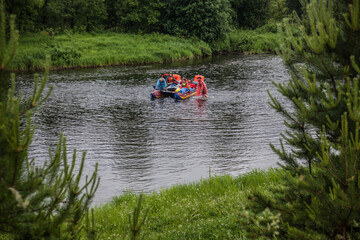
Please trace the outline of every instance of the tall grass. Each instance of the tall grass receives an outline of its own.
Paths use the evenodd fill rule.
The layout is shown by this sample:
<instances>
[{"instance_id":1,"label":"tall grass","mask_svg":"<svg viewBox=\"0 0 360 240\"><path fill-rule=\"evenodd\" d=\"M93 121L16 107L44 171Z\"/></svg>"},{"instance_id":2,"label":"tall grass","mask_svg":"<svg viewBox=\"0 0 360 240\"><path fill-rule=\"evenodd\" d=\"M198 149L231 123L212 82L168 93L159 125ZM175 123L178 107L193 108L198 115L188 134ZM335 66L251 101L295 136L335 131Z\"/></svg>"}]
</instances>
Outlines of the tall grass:
<instances>
[{"instance_id":1,"label":"tall grass","mask_svg":"<svg viewBox=\"0 0 360 240\"><path fill-rule=\"evenodd\" d=\"M264 53L275 53L276 47L277 49L279 45L278 36L276 32L276 27L273 23L254 30L235 30L229 34L227 38L224 41L218 42L212 45L212 49L217 52L237 52L253 54Z\"/></svg>"},{"instance_id":2,"label":"tall grass","mask_svg":"<svg viewBox=\"0 0 360 240\"><path fill-rule=\"evenodd\" d=\"M234 31L223 41L216 42L210 45L202 41L195 39L185 39L162 34L151 34L141 35L118 33L100 33L94 34L86 33L66 34L55 36L51 36L45 32L34 34L27 34L20 36L19 48L10 68L13 70L37 70L43 68L46 55L51 55L52 68L64 68L85 67L130 64L140 64L169 62L186 59L192 59L210 55L214 52L241 52L256 53L273 52L278 45L277 35L270 30L264 27L256 30L238 30Z\"/></svg>"},{"instance_id":3,"label":"tall grass","mask_svg":"<svg viewBox=\"0 0 360 240\"><path fill-rule=\"evenodd\" d=\"M276 216L265 216L267 212L256 213L251 208L252 199L248 197L253 190L266 191L269 185L279 184L279 176L272 170L267 172L256 171L234 178L230 176L217 176L191 184L175 186L161 191L145 195L143 206L149 210L147 219L142 231L146 239L253 239L254 235L266 237L262 239L270 239L275 235L276 225L271 229L265 221L271 222ZM132 192L114 198L112 202L95 209L96 227L101 239L120 239L126 233L128 226L128 216L137 203L137 195Z\"/></svg>"},{"instance_id":4,"label":"tall grass","mask_svg":"<svg viewBox=\"0 0 360 240\"><path fill-rule=\"evenodd\" d=\"M244 52L255 53L260 53L269 52L274 53L276 48L279 44L278 42L277 35L273 33L257 33L253 31L244 30L235 32L230 35L230 44L232 51Z\"/></svg>"},{"instance_id":5,"label":"tall grass","mask_svg":"<svg viewBox=\"0 0 360 240\"><path fill-rule=\"evenodd\" d=\"M12 69L29 70L41 69L44 65L44 60L46 55L51 55L53 69L54 68L83 67L128 64L161 63L173 61L181 59L192 59L211 54L211 49L205 42L178 38L166 35L159 34L139 35L114 33L92 34L68 34L56 36L50 36L44 32L36 34L27 34L20 37L19 49L11 67Z\"/></svg>"}]
</instances>

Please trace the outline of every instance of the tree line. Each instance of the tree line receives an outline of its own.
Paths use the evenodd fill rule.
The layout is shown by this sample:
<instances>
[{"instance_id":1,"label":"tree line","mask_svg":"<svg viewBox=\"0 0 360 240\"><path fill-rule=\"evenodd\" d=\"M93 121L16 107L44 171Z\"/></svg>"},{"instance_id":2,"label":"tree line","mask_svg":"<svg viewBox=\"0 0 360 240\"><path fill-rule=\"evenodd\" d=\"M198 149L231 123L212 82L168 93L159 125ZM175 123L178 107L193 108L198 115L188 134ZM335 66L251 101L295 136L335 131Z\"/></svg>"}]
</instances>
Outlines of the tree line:
<instances>
[{"instance_id":1,"label":"tree line","mask_svg":"<svg viewBox=\"0 0 360 240\"><path fill-rule=\"evenodd\" d=\"M233 29L242 28L251 29L261 26L271 19L280 20L287 14L294 10L298 11L302 8L299 0L186 0L60 0L5 0L6 15L17 15L17 28L22 32L36 32L45 30L51 33L59 33L69 30L79 32L110 31L128 33L150 33L155 32L184 37L196 37L207 42L211 42L221 39Z\"/></svg>"}]
</instances>

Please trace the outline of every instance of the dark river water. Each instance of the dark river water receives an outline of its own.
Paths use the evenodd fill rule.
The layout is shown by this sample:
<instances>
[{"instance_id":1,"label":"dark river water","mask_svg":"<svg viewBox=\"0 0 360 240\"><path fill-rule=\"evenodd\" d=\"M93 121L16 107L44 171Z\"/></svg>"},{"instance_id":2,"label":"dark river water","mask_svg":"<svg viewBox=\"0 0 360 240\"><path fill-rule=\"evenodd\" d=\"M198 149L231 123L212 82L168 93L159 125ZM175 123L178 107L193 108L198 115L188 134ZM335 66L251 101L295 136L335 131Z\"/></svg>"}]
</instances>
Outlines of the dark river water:
<instances>
[{"instance_id":1,"label":"dark river water","mask_svg":"<svg viewBox=\"0 0 360 240\"><path fill-rule=\"evenodd\" d=\"M50 84L54 86L54 91L48 100L35 115L33 122L36 126L36 130L30 153L39 163L48 159L48 146L55 148L61 131L66 137L70 157L74 148L78 150L78 160L80 161L81 151L87 150L85 174L91 174L97 161L101 182L93 203L101 204L125 191L146 192L185 183L196 181L209 176L227 174L235 176L256 169L265 169L277 166L278 158L269 147L270 142L278 146L280 134L284 129L282 118L268 104L267 89L275 96L279 95L270 81L284 82L290 77L281 59L273 55L257 55L253 56L235 55L226 55L200 60L162 65L128 66L76 70L52 71L49 77ZM197 74L204 75L208 90L208 98L205 102L195 98L179 101L170 98L150 100L150 92L158 77L164 73L176 73L189 79ZM31 92L33 75L28 74L17 75L18 87L26 93Z\"/></svg>"}]
</instances>

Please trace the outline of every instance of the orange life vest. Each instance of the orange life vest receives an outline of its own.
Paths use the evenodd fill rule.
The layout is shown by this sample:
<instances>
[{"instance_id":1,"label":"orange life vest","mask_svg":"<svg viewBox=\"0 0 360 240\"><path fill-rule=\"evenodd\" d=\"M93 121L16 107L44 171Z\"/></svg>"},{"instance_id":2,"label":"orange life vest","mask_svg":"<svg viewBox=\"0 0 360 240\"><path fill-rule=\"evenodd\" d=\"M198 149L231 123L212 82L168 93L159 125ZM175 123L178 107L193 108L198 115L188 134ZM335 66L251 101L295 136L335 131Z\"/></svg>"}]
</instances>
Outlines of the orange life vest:
<instances>
[{"instance_id":1,"label":"orange life vest","mask_svg":"<svg viewBox=\"0 0 360 240\"><path fill-rule=\"evenodd\" d=\"M194 82L198 82L198 78L200 77L200 81L204 81L204 76L200 75L195 75L194 80Z\"/></svg>"},{"instance_id":2,"label":"orange life vest","mask_svg":"<svg viewBox=\"0 0 360 240\"><path fill-rule=\"evenodd\" d=\"M171 74L164 74L161 76L165 78L166 80L167 78L168 83L172 83L175 82L176 81L177 82L181 80L181 76L177 74L172 74L172 76L169 75ZM173 80L175 79L175 81Z\"/></svg>"}]
</instances>

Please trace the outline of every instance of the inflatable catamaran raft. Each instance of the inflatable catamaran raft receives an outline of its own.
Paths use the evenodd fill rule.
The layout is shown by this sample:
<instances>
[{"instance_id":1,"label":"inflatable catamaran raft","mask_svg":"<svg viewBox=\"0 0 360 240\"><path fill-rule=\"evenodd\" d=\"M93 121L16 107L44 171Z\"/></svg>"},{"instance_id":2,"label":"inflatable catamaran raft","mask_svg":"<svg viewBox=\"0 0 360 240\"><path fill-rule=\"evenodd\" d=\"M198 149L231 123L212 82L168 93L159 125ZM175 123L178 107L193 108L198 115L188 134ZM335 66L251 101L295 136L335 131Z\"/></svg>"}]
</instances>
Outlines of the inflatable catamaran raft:
<instances>
[{"instance_id":1,"label":"inflatable catamaran raft","mask_svg":"<svg viewBox=\"0 0 360 240\"><path fill-rule=\"evenodd\" d=\"M177 74L166 74L162 75L162 77L166 82L167 86L162 89L156 89L157 86L154 86L155 90L150 93L151 98L155 99L160 98L169 97L181 100L189 98L196 95L197 93L199 82L204 81L204 76L200 75L195 75L194 80L190 81L186 79L181 79L181 76Z\"/></svg>"}]
</instances>

